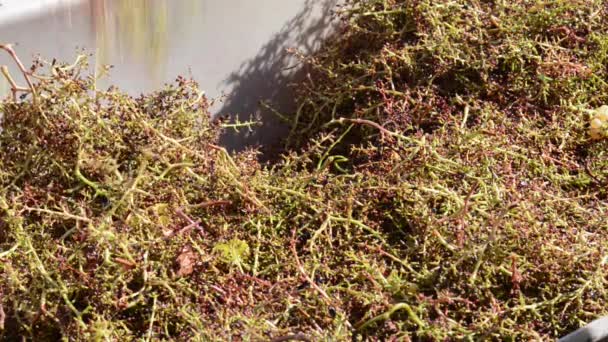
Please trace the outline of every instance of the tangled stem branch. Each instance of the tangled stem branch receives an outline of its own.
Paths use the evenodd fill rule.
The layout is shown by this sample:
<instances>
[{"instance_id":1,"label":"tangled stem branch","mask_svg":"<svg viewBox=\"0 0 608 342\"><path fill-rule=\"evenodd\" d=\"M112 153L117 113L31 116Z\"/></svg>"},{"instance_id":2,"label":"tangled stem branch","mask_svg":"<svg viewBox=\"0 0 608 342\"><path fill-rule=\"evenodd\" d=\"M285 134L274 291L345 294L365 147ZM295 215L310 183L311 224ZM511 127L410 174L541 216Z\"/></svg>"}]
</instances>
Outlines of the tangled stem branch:
<instances>
[{"instance_id":1,"label":"tangled stem branch","mask_svg":"<svg viewBox=\"0 0 608 342\"><path fill-rule=\"evenodd\" d=\"M14 60L26 81L28 85L29 89L23 87L19 87L14 80L10 75L6 66L1 66L2 73L7 80L11 86L11 90L14 98L16 101L16 95L18 91L31 92L34 100L34 104L37 104L38 100L37 93L32 81L31 82L30 74L25 67L17 55L11 44L0 44L0 49L5 50L11 57Z\"/></svg>"}]
</instances>

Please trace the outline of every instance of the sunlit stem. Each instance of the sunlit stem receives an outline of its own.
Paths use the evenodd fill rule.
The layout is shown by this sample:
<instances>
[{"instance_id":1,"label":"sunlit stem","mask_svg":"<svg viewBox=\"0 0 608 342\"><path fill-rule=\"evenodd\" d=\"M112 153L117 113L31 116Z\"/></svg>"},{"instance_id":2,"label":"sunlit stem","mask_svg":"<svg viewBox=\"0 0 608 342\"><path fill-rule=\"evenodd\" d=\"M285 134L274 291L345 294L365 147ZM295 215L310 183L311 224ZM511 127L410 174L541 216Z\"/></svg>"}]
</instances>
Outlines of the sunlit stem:
<instances>
[{"instance_id":1,"label":"sunlit stem","mask_svg":"<svg viewBox=\"0 0 608 342\"><path fill-rule=\"evenodd\" d=\"M32 82L29 74L27 70L13 49L11 44L0 44L0 49L6 50L11 57L15 62L23 75L28 85L29 89L33 96L34 102L36 105L38 101L37 93L35 88ZM16 96L16 91L23 91L24 88L18 87L14 81L10 76L8 72L8 68L5 66L2 67L2 72L5 77L11 85L14 99Z\"/></svg>"}]
</instances>

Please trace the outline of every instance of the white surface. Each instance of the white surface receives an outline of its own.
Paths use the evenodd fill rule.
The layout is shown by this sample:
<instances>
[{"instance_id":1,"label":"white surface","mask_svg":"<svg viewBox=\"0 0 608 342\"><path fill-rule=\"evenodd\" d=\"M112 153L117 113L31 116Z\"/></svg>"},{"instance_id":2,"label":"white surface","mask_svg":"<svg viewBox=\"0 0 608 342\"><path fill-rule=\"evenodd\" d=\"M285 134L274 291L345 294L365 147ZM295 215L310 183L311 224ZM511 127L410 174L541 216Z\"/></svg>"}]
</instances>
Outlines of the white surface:
<instances>
[{"instance_id":1,"label":"white surface","mask_svg":"<svg viewBox=\"0 0 608 342\"><path fill-rule=\"evenodd\" d=\"M84 0L0 0L0 25L10 24L10 23L28 19L34 17L44 15L48 13L76 3L82 2Z\"/></svg>"}]
</instances>

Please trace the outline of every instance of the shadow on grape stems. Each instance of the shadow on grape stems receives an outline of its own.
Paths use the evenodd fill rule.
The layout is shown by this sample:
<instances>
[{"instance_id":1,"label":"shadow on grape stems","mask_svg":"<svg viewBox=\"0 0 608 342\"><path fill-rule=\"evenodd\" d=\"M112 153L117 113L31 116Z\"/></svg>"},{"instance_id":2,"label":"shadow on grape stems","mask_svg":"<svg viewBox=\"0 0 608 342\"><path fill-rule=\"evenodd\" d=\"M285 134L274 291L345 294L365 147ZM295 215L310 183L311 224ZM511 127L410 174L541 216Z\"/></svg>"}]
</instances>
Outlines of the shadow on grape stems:
<instances>
[{"instance_id":1,"label":"shadow on grape stems","mask_svg":"<svg viewBox=\"0 0 608 342\"><path fill-rule=\"evenodd\" d=\"M318 49L331 33L333 21L332 13L339 0L306 0L297 15L288 21L261 49L255 57L242 64L239 70L233 73L223 81L223 85L231 90L224 99L221 107L217 113L219 117L225 118L230 122L254 120L262 122L251 129L242 128L237 132L230 128L221 136L221 144L231 151L239 151L254 146L261 146L262 160L272 159L280 151L282 138L287 134L287 126L261 102L267 104L272 108L287 116L295 111L294 92L290 85L304 77L305 71L294 56L286 50L292 47L306 55Z\"/></svg>"}]
</instances>

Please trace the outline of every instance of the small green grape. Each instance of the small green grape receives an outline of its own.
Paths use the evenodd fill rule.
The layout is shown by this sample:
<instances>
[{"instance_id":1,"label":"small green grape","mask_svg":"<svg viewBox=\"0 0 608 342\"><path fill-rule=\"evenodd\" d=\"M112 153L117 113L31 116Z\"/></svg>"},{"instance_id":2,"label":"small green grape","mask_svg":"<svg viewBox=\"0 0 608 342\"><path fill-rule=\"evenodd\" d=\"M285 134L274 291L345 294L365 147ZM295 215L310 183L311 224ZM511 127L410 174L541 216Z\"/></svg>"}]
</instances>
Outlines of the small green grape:
<instances>
[{"instance_id":1,"label":"small green grape","mask_svg":"<svg viewBox=\"0 0 608 342\"><path fill-rule=\"evenodd\" d=\"M598 118L595 118L591 121L590 126L593 129L598 129L602 127L604 123L603 122L603 121Z\"/></svg>"},{"instance_id":2,"label":"small green grape","mask_svg":"<svg viewBox=\"0 0 608 342\"><path fill-rule=\"evenodd\" d=\"M603 105L595 110L595 115L591 119L590 124L589 133L592 139L597 140L602 139L608 137L608 105Z\"/></svg>"}]
</instances>

